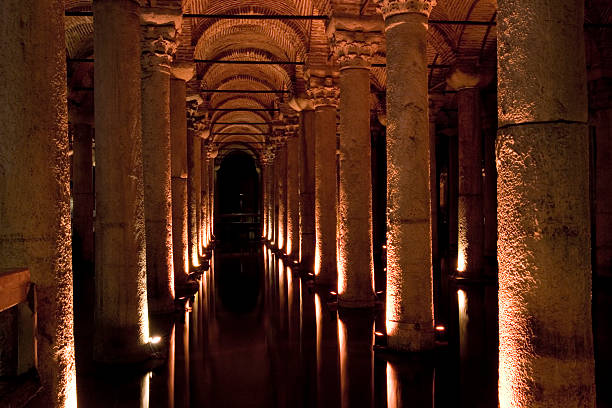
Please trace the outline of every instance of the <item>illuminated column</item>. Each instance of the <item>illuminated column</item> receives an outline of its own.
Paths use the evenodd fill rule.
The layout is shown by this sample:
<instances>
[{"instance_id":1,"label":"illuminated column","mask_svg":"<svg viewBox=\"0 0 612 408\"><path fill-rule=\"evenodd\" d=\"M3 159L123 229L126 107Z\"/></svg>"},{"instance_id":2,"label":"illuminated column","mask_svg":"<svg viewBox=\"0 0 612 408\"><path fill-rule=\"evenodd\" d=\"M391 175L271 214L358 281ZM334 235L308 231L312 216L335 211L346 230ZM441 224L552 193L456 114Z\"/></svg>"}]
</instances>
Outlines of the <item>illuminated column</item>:
<instances>
[{"instance_id":1,"label":"illuminated column","mask_svg":"<svg viewBox=\"0 0 612 408\"><path fill-rule=\"evenodd\" d=\"M579 0L549 3L524 0L498 2L498 136L496 148L498 175L499 344L499 407L595 407L594 365L591 308L591 287L587 102L584 38L584 2Z\"/></svg>"},{"instance_id":2,"label":"illuminated column","mask_svg":"<svg viewBox=\"0 0 612 408\"><path fill-rule=\"evenodd\" d=\"M173 257L175 287L186 285L189 271L188 222L187 199L187 178L188 174L187 161L187 133L186 110L186 81L193 77L194 67L173 67L173 77L170 84L171 151L172 219Z\"/></svg>"},{"instance_id":3,"label":"illuminated column","mask_svg":"<svg viewBox=\"0 0 612 408\"><path fill-rule=\"evenodd\" d=\"M97 361L109 363L126 362L145 359L148 355L145 346L149 336L147 296L146 257L141 118L141 34L138 3L124 0L94 1L94 47L96 51L94 91L95 102L96 150L95 190L96 196L95 253L96 307L95 311L96 329L94 340L94 357Z\"/></svg>"},{"instance_id":4,"label":"illuminated column","mask_svg":"<svg viewBox=\"0 0 612 408\"><path fill-rule=\"evenodd\" d=\"M272 207L272 174L274 167L274 149L270 146L265 146L262 152L263 180L264 218L265 233L264 238L269 241L272 235L272 213L271 215Z\"/></svg>"},{"instance_id":5,"label":"illuminated column","mask_svg":"<svg viewBox=\"0 0 612 408\"><path fill-rule=\"evenodd\" d=\"M287 125L286 132L288 136L287 147L287 236L286 251L292 260L297 260L299 253L299 175L299 141L297 136L298 132L298 125Z\"/></svg>"},{"instance_id":6,"label":"illuminated column","mask_svg":"<svg viewBox=\"0 0 612 408\"><path fill-rule=\"evenodd\" d=\"M458 258L456 267L459 274L463 276L478 277L482 275L484 264L483 260L484 242L484 219L483 178L482 174L483 158L482 130L480 124L480 98L478 86L479 78L473 71L473 66L469 65L465 67L460 66L455 69L447 79L448 84L457 91L458 123L458 181Z\"/></svg>"},{"instance_id":7,"label":"illuminated column","mask_svg":"<svg viewBox=\"0 0 612 408\"><path fill-rule=\"evenodd\" d=\"M187 149L188 173L187 185L188 203L188 224L189 246L189 256L192 267L199 267L199 230L201 214L200 210L201 190L201 139L199 135L203 127L202 124L197 122L196 116L198 103L193 99L189 104L188 114Z\"/></svg>"},{"instance_id":8,"label":"illuminated column","mask_svg":"<svg viewBox=\"0 0 612 408\"><path fill-rule=\"evenodd\" d=\"M332 77L320 78L311 76L309 94L313 100L315 108L315 234L315 249L314 270L316 283L333 286L337 286L336 241L336 216L337 208L336 185L337 181L336 152L336 118L339 94L339 89L334 86Z\"/></svg>"},{"instance_id":9,"label":"illuminated column","mask_svg":"<svg viewBox=\"0 0 612 408\"><path fill-rule=\"evenodd\" d=\"M314 263L315 241L315 223L314 218L315 180L314 163L315 159L314 132L314 111L310 110L305 110L301 112L301 118L299 138L300 172L299 180L300 188L300 205L299 209L300 217L300 260L301 266L304 270L309 271L313 270Z\"/></svg>"},{"instance_id":10,"label":"illuminated column","mask_svg":"<svg viewBox=\"0 0 612 408\"><path fill-rule=\"evenodd\" d=\"M275 187L276 212L275 225L275 245L281 252L285 252L286 226L286 200L287 160L287 145L286 147L287 137L285 133L284 125L275 130L274 141L277 149L276 156L275 176L276 180Z\"/></svg>"},{"instance_id":11,"label":"illuminated column","mask_svg":"<svg viewBox=\"0 0 612 408\"><path fill-rule=\"evenodd\" d=\"M38 371L43 387L38 403L47 407L76 407L76 384L74 354L70 216L70 163L68 153L68 143L64 14L64 1L6 0L0 6L0 22L3 29L0 66L0 196L0 268L29 268L38 298Z\"/></svg>"},{"instance_id":12,"label":"illuminated column","mask_svg":"<svg viewBox=\"0 0 612 408\"><path fill-rule=\"evenodd\" d=\"M215 187L214 180L214 170L215 172L214 164L218 151L213 149L213 147L209 141L205 165L208 167L207 175L208 195L207 199L208 207L208 231L209 241L212 241L214 238L214 191Z\"/></svg>"},{"instance_id":13,"label":"illuminated column","mask_svg":"<svg viewBox=\"0 0 612 408\"><path fill-rule=\"evenodd\" d=\"M201 142L201 192L200 206L199 208L201 213L200 228L200 244L201 250L208 246L208 225L210 221L208 212L209 182L210 179L208 174L209 170L208 159L209 139L203 139ZM208 132L204 134L208 136Z\"/></svg>"},{"instance_id":14,"label":"illuminated column","mask_svg":"<svg viewBox=\"0 0 612 408\"><path fill-rule=\"evenodd\" d=\"M419 351L434 348L432 283L430 161L430 136L429 131L426 44L427 40L428 16L435 2L427 0L406 1L382 0L381 5L384 18L387 47L387 195L387 267L386 320L389 347L400 350Z\"/></svg>"},{"instance_id":15,"label":"illuminated column","mask_svg":"<svg viewBox=\"0 0 612 408\"><path fill-rule=\"evenodd\" d=\"M374 305L372 214L370 123L370 57L376 50L379 43L379 36L374 33L358 33L366 38L358 40L358 34L342 30L344 21L333 21L336 28L334 34L335 51L340 64L340 160L339 164L340 174L339 204L337 218L338 303L342 307L370 307ZM347 21L347 26L353 28L355 21Z\"/></svg>"},{"instance_id":16,"label":"illuminated column","mask_svg":"<svg viewBox=\"0 0 612 408\"><path fill-rule=\"evenodd\" d=\"M164 15L157 13L148 14L145 8L142 14L142 55L141 59L142 73L142 150L143 162L147 276L149 308L152 312L166 312L174 310L174 279L172 241L172 207L170 121L170 67L176 47L176 26L181 23L173 21L180 19L180 8L175 15Z\"/></svg>"}]
</instances>

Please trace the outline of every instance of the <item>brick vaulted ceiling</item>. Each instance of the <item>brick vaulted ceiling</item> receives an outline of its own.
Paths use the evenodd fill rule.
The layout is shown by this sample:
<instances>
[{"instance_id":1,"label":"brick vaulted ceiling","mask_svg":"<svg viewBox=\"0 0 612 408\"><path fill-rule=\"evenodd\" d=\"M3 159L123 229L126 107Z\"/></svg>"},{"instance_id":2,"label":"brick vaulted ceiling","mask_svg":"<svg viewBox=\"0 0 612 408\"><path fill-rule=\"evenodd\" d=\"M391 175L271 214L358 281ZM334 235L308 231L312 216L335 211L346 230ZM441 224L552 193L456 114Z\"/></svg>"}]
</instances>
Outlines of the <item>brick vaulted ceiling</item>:
<instances>
[{"instance_id":1,"label":"brick vaulted ceiling","mask_svg":"<svg viewBox=\"0 0 612 408\"><path fill-rule=\"evenodd\" d=\"M331 54L325 31L327 22L323 20L287 20L184 18L179 39L180 44L175 59L181 62L200 60L303 61L307 64L331 64ZM216 64L197 62L196 77L188 84L190 94L199 93L204 101L200 109L205 111L211 108L252 108L261 109L280 108L280 114L289 113L288 102L294 97L302 96L305 90L303 66L290 64L258 65L232 64ZM427 57L430 65L429 86L433 93L445 89L448 70L458 58L467 57L477 61L481 68L494 74L496 61L496 29L494 25L430 24ZM184 13L205 14L325 15L378 16L375 0L183 0L182 6L180 0L148 0L140 2L146 7L182 7ZM497 7L496 0L438 0L430 16L430 20L495 21ZM93 19L89 16L66 16L66 42L68 59L87 58L93 56ZM242 112L215 111L206 116L211 122L264 122L270 124L279 119L279 111ZM269 133L271 129L268 125L236 125L224 124L215 126L215 132ZM381 93L385 91L386 75L384 67L374 67L372 71L372 89ZM66 0L66 11L91 11L91 0ZM229 90L233 89L260 91L279 90L285 93L209 93L201 90ZM375 62L385 63L385 55L377 55ZM69 72L83 72L82 68L69 66ZM261 141L264 139L251 136L250 140ZM72 79L69 84L79 83Z\"/></svg>"}]
</instances>

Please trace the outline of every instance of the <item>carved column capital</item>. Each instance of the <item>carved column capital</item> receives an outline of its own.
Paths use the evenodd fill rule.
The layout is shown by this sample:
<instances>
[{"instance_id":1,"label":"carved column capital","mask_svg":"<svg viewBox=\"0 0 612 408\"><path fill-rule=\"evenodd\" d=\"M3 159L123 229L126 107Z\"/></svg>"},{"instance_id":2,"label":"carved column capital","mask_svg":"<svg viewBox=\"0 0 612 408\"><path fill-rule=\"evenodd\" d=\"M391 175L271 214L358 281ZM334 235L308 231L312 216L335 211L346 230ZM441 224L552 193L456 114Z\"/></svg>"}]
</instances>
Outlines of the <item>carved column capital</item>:
<instances>
[{"instance_id":1,"label":"carved column capital","mask_svg":"<svg viewBox=\"0 0 612 408\"><path fill-rule=\"evenodd\" d=\"M332 106L337 107L339 103L339 88L335 83L334 79L330 76L324 77L310 76L308 80L308 87L307 94L312 101L315 108L321 106Z\"/></svg>"},{"instance_id":2,"label":"carved column capital","mask_svg":"<svg viewBox=\"0 0 612 408\"><path fill-rule=\"evenodd\" d=\"M354 31L336 30L332 37L332 49L337 60L341 68L359 67L370 68L373 56L382 48L383 40L381 33L377 32L361 32Z\"/></svg>"},{"instance_id":3,"label":"carved column capital","mask_svg":"<svg viewBox=\"0 0 612 408\"><path fill-rule=\"evenodd\" d=\"M428 18L433 8L436 4L436 0L376 0L378 4L378 8L382 15L386 19L393 15L413 13L414 14L421 14L427 16Z\"/></svg>"},{"instance_id":4,"label":"carved column capital","mask_svg":"<svg viewBox=\"0 0 612 408\"><path fill-rule=\"evenodd\" d=\"M285 125L275 125L269 139L276 149L283 147L287 140L288 135L286 133Z\"/></svg>"},{"instance_id":5,"label":"carved column capital","mask_svg":"<svg viewBox=\"0 0 612 408\"><path fill-rule=\"evenodd\" d=\"M264 166L268 166L273 164L275 156L275 151L274 146L270 145L266 145L262 150L261 157L261 161Z\"/></svg>"},{"instance_id":6,"label":"carved column capital","mask_svg":"<svg viewBox=\"0 0 612 408\"><path fill-rule=\"evenodd\" d=\"M145 25L141 26L142 30L141 51L141 64L144 72L160 70L170 73L171 64L178 45L177 38L177 31L173 23L164 25Z\"/></svg>"}]
</instances>

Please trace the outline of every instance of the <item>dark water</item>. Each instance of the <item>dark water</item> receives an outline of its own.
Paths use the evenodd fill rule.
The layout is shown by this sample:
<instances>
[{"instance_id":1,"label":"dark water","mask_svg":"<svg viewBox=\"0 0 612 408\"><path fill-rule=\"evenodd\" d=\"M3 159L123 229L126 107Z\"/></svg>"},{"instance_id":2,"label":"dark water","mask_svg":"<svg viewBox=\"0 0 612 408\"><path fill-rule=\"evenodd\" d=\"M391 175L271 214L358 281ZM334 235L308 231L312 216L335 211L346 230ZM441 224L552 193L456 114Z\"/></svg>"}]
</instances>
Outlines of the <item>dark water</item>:
<instances>
[{"instance_id":1,"label":"dark water","mask_svg":"<svg viewBox=\"0 0 612 408\"><path fill-rule=\"evenodd\" d=\"M375 331L383 332L383 309L336 311L328 290L315 288L310 281L302 279L269 250L259 245L234 250L218 248L213 255L211 269L204 274L199 290L184 317L166 327L162 343L168 354L168 363L146 374L131 374L119 370L111 375L79 376L78 389L80 407L439 407L497 407L496 300L493 288L479 286L463 287L454 296L457 319L446 328L450 342L440 341L435 352L425 355L392 354L374 350L374 344L382 340ZM158 331L152 323L152 337Z\"/></svg>"}]
</instances>

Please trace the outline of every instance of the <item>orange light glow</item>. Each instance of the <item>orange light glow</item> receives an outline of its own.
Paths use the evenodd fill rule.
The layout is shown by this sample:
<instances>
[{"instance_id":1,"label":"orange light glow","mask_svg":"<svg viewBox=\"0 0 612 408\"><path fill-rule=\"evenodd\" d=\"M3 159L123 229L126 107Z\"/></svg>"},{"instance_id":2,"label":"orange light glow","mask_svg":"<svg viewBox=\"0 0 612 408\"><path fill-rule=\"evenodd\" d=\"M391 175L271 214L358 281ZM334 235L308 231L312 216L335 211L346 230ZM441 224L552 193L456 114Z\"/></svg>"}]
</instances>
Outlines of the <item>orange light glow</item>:
<instances>
[{"instance_id":1,"label":"orange light glow","mask_svg":"<svg viewBox=\"0 0 612 408\"><path fill-rule=\"evenodd\" d=\"M435 325L435 330L439 332L443 332L445 331L445 327L441 325L437 325L436 327Z\"/></svg>"},{"instance_id":2,"label":"orange light glow","mask_svg":"<svg viewBox=\"0 0 612 408\"><path fill-rule=\"evenodd\" d=\"M376 331L375 333L374 331L375 336L381 337L384 336L384 333Z\"/></svg>"},{"instance_id":3,"label":"orange light glow","mask_svg":"<svg viewBox=\"0 0 612 408\"><path fill-rule=\"evenodd\" d=\"M193 267L199 267L200 265L199 261L198 254L197 252L193 252L192 255L192 263Z\"/></svg>"},{"instance_id":4,"label":"orange light glow","mask_svg":"<svg viewBox=\"0 0 612 408\"><path fill-rule=\"evenodd\" d=\"M466 265L465 250L461 247L460 247L458 252L457 267L457 271L460 272L464 272L466 269Z\"/></svg>"},{"instance_id":5,"label":"orange light glow","mask_svg":"<svg viewBox=\"0 0 612 408\"><path fill-rule=\"evenodd\" d=\"M320 249L318 245L316 245L315 248L314 267L314 272L315 276L319 276L321 267L321 260Z\"/></svg>"},{"instance_id":6,"label":"orange light glow","mask_svg":"<svg viewBox=\"0 0 612 408\"><path fill-rule=\"evenodd\" d=\"M399 385L397 379L397 374L394 369L388 361L386 366L387 388L387 408L397 408L401 407L401 398L399 390Z\"/></svg>"}]
</instances>

